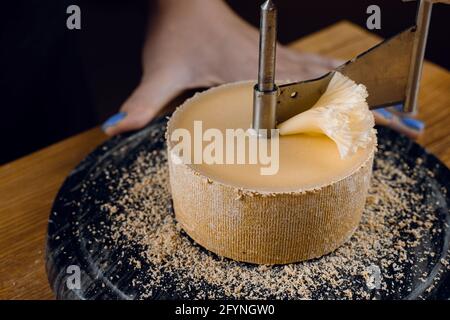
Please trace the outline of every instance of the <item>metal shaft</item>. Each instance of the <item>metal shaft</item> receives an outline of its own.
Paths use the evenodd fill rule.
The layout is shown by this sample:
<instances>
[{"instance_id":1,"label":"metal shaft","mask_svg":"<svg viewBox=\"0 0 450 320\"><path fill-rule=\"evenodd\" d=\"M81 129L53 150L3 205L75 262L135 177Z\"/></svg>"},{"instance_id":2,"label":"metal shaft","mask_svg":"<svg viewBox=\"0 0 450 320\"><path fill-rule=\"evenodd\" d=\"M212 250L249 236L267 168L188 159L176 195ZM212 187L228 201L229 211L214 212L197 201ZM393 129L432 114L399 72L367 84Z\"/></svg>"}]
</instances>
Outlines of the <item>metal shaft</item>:
<instances>
[{"instance_id":1,"label":"metal shaft","mask_svg":"<svg viewBox=\"0 0 450 320\"><path fill-rule=\"evenodd\" d=\"M406 99L404 107L404 112L416 112L418 107L418 101L420 82L422 74L423 64L428 35L429 28L433 3L425 0L420 0L420 4L418 10L415 35L409 77L406 92Z\"/></svg>"},{"instance_id":2,"label":"metal shaft","mask_svg":"<svg viewBox=\"0 0 450 320\"><path fill-rule=\"evenodd\" d=\"M275 88L275 76L276 54L277 32L277 8L271 0L267 0L261 7L260 37L259 67L258 86L259 91L273 91Z\"/></svg>"},{"instance_id":3,"label":"metal shaft","mask_svg":"<svg viewBox=\"0 0 450 320\"><path fill-rule=\"evenodd\" d=\"M258 83L255 87L254 92L253 125L253 129L258 130L268 130L275 129L276 125L276 109L277 105L278 89L275 83L276 51L277 39L277 10L275 5L271 0L267 0L261 7L260 42Z\"/></svg>"}]
</instances>

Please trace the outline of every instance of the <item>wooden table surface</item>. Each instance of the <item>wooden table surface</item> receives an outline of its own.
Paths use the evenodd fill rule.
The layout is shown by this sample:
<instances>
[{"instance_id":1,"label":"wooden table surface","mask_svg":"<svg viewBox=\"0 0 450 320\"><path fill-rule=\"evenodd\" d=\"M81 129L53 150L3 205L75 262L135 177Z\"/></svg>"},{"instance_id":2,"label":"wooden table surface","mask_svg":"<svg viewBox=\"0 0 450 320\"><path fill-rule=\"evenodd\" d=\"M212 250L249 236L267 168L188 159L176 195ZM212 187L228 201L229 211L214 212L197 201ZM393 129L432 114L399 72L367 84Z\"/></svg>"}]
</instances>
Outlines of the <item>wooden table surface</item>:
<instances>
[{"instance_id":1,"label":"wooden table surface","mask_svg":"<svg viewBox=\"0 0 450 320\"><path fill-rule=\"evenodd\" d=\"M53 201L60 186L71 170L91 151L106 139L99 128L95 128L61 142L16 161L0 167L0 299L53 299L54 297L48 285L44 262L47 221ZM450 167L450 73L444 69L432 64L426 63L420 98L421 111L418 117L426 123L426 132L419 142ZM379 42L379 38L350 23L343 21L321 31L293 43L292 47L301 50L325 55L330 57L348 60Z\"/></svg>"}]
</instances>

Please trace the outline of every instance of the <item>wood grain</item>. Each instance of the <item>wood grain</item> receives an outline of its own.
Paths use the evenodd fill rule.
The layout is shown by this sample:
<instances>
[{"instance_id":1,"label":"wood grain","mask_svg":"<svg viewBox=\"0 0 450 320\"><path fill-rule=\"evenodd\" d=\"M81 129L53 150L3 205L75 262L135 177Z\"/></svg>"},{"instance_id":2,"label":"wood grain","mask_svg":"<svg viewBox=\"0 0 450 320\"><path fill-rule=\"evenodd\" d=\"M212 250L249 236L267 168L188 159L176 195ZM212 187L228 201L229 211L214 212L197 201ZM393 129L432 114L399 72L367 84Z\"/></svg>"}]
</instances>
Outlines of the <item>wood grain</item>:
<instances>
[{"instance_id":1,"label":"wood grain","mask_svg":"<svg viewBox=\"0 0 450 320\"><path fill-rule=\"evenodd\" d=\"M0 167L0 299L52 299L53 295L48 285L44 263L47 222L53 200L58 190L65 178L76 165L91 151L106 138L99 129L93 129L56 144L12 163Z\"/></svg>"},{"instance_id":2,"label":"wood grain","mask_svg":"<svg viewBox=\"0 0 450 320\"><path fill-rule=\"evenodd\" d=\"M54 197L65 178L76 165L92 150L106 138L99 129L93 129L49 147L24 158L0 167L0 299L52 299L53 295L48 284L44 266L45 244L48 217ZM437 155L450 167L450 126L448 122L450 115L450 72L428 62L425 67L420 98L421 109L419 116L427 125L426 134L421 138L420 143ZM346 60L351 58L379 42L379 38L348 22L342 22L295 42L291 47L304 51L322 54L331 57Z\"/></svg>"}]
</instances>

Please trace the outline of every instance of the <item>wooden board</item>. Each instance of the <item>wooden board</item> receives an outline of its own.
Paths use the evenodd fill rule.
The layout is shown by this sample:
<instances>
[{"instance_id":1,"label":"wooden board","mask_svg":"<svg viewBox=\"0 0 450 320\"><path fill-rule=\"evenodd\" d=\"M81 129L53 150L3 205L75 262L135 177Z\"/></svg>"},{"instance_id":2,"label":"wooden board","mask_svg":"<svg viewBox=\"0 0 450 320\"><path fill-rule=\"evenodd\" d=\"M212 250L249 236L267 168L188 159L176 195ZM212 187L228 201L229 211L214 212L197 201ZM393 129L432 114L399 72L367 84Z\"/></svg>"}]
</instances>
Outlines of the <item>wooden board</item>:
<instances>
[{"instance_id":1,"label":"wooden board","mask_svg":"<svg viewBox=\"0 0 450 320\"><path fill-rule=\"evenodd\" d=\"M61 184L69 173L89 152L106 139L100 130L96 128L83 133L4 166L0 168L0 299L52 299L53 295L48 285L44 263L47 222L53 200ZM427 132L419 142L434 153L450 167L450 126L446 124L450 115L450 73L434 64L426 63L420 101L422 107L419 116L427 125ZM347 22L341 22L296 42L292 46L297 49L321 54L340 59L348 59L376 44L380 39L358 27Z\"/></svg>"}]
</instances>

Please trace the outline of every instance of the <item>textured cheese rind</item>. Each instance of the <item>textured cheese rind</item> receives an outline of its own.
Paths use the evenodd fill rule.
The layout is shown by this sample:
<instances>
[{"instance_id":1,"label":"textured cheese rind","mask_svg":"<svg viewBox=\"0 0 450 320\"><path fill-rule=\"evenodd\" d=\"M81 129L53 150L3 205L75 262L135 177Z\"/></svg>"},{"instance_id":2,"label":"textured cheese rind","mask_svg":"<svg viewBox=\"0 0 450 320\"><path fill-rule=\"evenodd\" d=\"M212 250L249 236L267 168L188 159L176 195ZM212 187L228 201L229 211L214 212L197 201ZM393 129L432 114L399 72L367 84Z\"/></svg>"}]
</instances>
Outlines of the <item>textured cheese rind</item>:
<instances>
[{"instance_id":1,"label":"textured cheese rind","mask_svg":"<svg viewBox=\"0 0 450 320\"><path fill-rule=\"evenodd\" d=\"M171 142L168 141L170 183L176 219L188 235L199 244L216 254L239 261L260 264L286 264L320 257L336 249L350 238L358 226L365 203L370 182L374 154L376 149L376 133L371 130L371 149L367 154L367 158L359 168L344 178L324 186L289 192L276 191L270 192L240 188L217 181L197 171L191 166L174 162L170 155ZM185 102L174 114L168 124L167 133L168 138L177 126L177 119L187 112L190 104Z\"/></svg>"},{"instance_id":2,"label":"textured cheese rind","mask_svg":"<svg viewBox=\"0 0 450 320\"><path fill-rule=\"evenodd\" d=\"M349 239L357 228L360 221L366 198L371 176L373 155L361 168L346 178L316 191L293 193L258 194L254 192L247 194L242 190L209 180L205 177L196 173L186 165L175 164L169 160L170 182L176 219L189 236L205 248L219 255L240 261L259 264L284 264L316 258L333 251Z\"/></svg>"}]
</instances>

